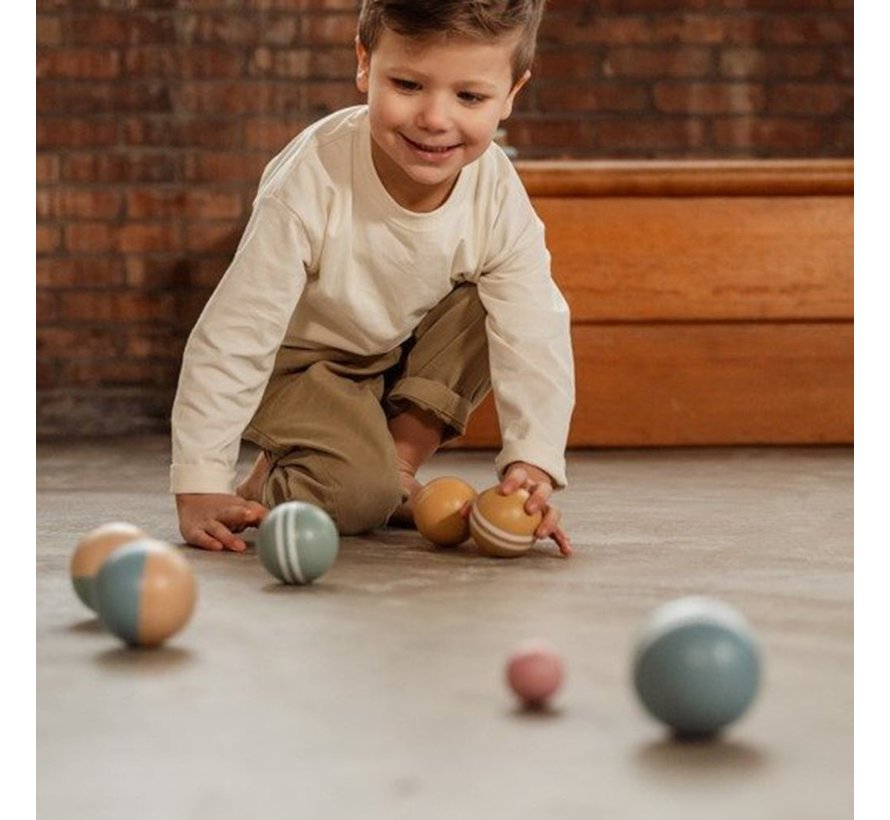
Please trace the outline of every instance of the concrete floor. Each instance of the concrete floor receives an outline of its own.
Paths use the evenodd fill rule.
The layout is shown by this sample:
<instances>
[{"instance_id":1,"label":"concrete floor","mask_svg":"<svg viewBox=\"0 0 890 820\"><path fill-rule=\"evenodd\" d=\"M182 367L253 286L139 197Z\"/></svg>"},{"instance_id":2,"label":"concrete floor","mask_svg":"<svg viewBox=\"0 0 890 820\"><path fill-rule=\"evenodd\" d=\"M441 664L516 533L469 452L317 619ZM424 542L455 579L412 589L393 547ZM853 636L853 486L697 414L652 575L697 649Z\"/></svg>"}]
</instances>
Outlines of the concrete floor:
<instances>
[{"instance_id":1,"label":"concrete floor","mask_svg":"<svg viewBox=\"0 0 890 820\"><path fill-rule=\"evenodd\" d=\"M565 561L546 546L514 562L484 558L470 548L433 552L413 531L395 530L344 540L336 566L312 588L285 588L264 572L255 556L185 551L199 583L199 604L189 626L160 650L128 651L102 629L69 587L68 560L78 537L102 521L128 519L162 539L179 541L171 498L166 494L167 442L153 438L101 443L52 443L38 447L37 640L38 817L191 820L260 817L446 819L638 818L830 820L852 816L853 698L852 593L852 451L848 449L734 449L571 453L571 487L560 500L578 554ZM657 603L692 592L718 596L743 610L760 635L765 661L764 685L756 705L717 743L677 744L642 712L627 681L635 629ZM502 681L504 659L516 641L543 636L557 645L567 665L567 682L550 713L528 714L516 708ZM424 475L460 474L480 488L492 483L491 453L445 453Z\"/></svg>"}]
</instances>

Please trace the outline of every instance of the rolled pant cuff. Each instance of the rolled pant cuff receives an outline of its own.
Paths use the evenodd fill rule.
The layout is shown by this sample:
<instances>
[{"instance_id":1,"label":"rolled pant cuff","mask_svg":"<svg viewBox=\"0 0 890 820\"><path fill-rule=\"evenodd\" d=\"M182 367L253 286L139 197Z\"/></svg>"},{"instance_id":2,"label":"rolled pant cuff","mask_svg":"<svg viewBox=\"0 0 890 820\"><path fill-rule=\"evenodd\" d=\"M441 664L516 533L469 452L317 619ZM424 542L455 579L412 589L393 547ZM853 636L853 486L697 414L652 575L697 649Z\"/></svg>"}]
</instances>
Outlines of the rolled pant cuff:
<instances>
[{"instance_id":1,"label":"rolled pant cuff","mask_svg":"<svg viewBox=\"0 0 890 820\"><path fill-rule=\"evenodd\" d=\"M420 377L411 376L400 380L387 396L387 415L393 416L404 410L403 402L410 402L434 415L446 425L443 437L443 442L464 434L472 408L470 402L441 383Z\"/></svg>"}]
</instances>

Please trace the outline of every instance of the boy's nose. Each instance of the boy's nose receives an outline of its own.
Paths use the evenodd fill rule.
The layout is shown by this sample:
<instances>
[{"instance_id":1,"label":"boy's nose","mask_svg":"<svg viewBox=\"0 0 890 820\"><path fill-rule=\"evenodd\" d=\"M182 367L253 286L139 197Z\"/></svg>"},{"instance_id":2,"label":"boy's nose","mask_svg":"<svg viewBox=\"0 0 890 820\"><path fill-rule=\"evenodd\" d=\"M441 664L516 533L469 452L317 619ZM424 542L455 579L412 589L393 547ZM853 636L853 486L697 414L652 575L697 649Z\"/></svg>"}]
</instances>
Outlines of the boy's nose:
<instances>
[{"instance_id":1,"label":"boy's nose","mask_svg":"<svg viewBox=\"0 0 890 820\"><path fill-rule=\"evenodd\" d=\"M417 116L417 123L420 128L429 131L444 131L448 129L450 119L446 102L440 98L431 96L425 100L421 106Z\"/></svg>"}]
</instances>

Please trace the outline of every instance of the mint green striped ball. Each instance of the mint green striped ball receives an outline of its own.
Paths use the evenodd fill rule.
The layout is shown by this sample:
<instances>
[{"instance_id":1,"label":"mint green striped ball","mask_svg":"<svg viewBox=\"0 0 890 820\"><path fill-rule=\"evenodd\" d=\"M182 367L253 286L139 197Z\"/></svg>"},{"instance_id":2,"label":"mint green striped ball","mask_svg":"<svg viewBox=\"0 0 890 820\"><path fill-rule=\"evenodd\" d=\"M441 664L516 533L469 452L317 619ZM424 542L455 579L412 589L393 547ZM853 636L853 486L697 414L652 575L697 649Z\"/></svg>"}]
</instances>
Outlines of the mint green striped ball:
<instances>
[{"instance_id":1,"label":"mint green striped ball","mask_svg":"<svg viewBox=\"0 0 890 820\"><path fill-rule=\"evenodd\" d=\"M286 584L310 584L328 571L335 561L339 550L339 538L335 524L325 511L314 505L305 502L291 501L275 507L267 516L260 527L256 548L262 564L267 571Z\"/></svg>"}]
</instances>

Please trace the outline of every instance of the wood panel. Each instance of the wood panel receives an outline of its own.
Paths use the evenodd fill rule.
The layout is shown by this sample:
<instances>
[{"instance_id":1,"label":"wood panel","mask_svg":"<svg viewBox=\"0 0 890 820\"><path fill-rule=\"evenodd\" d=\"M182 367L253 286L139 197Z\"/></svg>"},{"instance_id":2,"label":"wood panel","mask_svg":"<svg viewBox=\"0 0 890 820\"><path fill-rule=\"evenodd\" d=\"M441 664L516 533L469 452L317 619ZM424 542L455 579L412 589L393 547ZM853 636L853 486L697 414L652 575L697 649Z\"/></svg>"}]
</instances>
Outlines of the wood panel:
<instances>
[{"instance_id":1,"label":"wood panel","mask_svg":"<svg viewBox=\"0 0 890 820\"><path fill-rule=\"evenodd\" d=\"M853 328L850 322L791 323L582 325L572 329L576 354L577 402L568 446L618 446L847 443L853 441ZM456 441L454 446L493 447L499 444L497 420L490 397L474 415L466 436Z\"/></svg>"},{"instance_id":2,"label":"wood panel","mask_svg":"<svg viewBox=\"0 0 890 820\"><path fill-rule=\"evenodd\" d=\"M823 196L828 195L853 196L854 166L851 159L822 159L732 160L714 159L710 160L637 160L615 161L563 160L517 162L516 167L529 195L535 197L683 196Z\"/></svg>"},{"instance_id":3,"label":"wood panel","mask_svg":"<svg viewBox=\"0 0 890 820\"><path fill-rule=\"evenodd\" d=\"M670 320L849 319L853 314L853 199L846 197L723 197L645 198L612 197L608 198L535 198L535 208L545 224L555 278L571 306L574 322Z\"/></svg>"}]
</instances>

